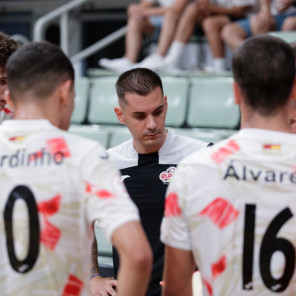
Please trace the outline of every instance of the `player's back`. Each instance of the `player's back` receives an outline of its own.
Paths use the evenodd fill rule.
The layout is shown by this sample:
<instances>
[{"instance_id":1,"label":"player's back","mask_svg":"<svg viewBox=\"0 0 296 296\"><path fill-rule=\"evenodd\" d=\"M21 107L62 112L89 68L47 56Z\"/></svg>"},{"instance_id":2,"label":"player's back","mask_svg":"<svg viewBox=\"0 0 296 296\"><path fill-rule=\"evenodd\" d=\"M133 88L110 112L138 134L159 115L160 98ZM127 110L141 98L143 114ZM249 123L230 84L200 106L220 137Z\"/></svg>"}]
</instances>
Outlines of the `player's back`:
<instances>
[{"instance_id":1,"label":"player's back","mask_svg":"<svg viewBox=\"0 0 296 296\"><path fill-rule=\"evenodd\" d=\"M295 253L296 241L296 170L296 141L294 135L273 132L253 129L255 130L242 130L239 134L200 153L189 157L183 162L175 176L181 181L171 188L170 199L174 201L174 194L178 195L178 203L188 222L191 236L188 240L188 244L193 252L204 282L204 289L205 295L231 296L236 295L254 295L258 296L275 294L280 295L296 295ZM168 218L175 215L176 211L172 205L166 214ZM170 240L169 230L165 235Z\"/></svg>"},{"instance_id":2,"label":"player's back","mask_svg":"<svg viewBox=\"0 0 296 296\"><path fill-rule=\"evenodd\" d=\"M0 130L0 180L1 194L0 203L1 211L0 234L0 295L87 295L85 280L89 271L88 260L92 233L87 213L86 199L87 187L92 185L86 183L83 177L88 164L87 157L98 145L94 142L64 132L50 125L48 121L12 121L3 123ZM99 147L96 156L99 160L99 151L104 155L104 150Z\"/></svg>"}]
</instances>

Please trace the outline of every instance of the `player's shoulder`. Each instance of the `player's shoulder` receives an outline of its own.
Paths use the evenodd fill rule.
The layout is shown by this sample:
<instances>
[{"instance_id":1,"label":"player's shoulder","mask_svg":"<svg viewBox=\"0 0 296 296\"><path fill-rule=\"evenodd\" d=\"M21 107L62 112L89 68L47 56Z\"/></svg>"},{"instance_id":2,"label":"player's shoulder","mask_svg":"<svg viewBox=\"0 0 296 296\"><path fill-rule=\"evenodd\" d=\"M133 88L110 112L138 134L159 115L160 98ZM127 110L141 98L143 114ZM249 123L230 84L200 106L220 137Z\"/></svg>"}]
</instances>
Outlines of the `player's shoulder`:
<instances>
[{"instance_id":1,"label":"player's shoulder","mask_svg":"<svg viewBox=\"0 0 296 296\"><path fill-rule=\"evenodd\" d=\"M235 153L238 149L238 145L236 141L236 134L226 139L220 141L211 146L208 146L207 149L203 149L195 151L191 154L187 156L182 160L181 164L186 165L196 165L198 164L206 166L215 166L223 162L226 157Z\"/></svg>"},{"instance_id":2,"label":"player's shoulder","mask_svg":"<svg viewBox=\"0 0 296 296\"><path fill-rule=\"evenodd\" d=\"M160 162L165 163L173 163L177 164L185 157L190 154L196 151L199 151L207 147L208 143L191 138L184 136L178 135L171 130L168 130L167 137L165 142L159 151Z\"/></svg>"},{"instance_id":3,"label":"player's shoulder","mask_svg":"<svg viewBox=\"0 0 296 296\"><path fill-rule=\"evenodd\" d=\"M114 147L108 149L107 152L111 159L111 160L115 162L118 168L119 169L128 168L126 167L136 166L138 162L138 154L134 148L133 146L133 142L132 138Z\"/></svg>"}]
</instances>

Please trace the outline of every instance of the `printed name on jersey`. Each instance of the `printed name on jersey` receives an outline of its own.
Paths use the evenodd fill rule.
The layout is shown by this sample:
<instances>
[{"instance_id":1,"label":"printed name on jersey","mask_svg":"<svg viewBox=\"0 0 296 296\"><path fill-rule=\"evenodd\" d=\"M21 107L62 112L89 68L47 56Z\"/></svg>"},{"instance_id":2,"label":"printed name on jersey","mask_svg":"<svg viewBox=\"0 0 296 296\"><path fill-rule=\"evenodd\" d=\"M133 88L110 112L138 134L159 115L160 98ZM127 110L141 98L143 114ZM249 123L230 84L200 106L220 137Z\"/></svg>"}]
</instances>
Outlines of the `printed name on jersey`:
<instances>
[{"instance_id":1,"label":"printed name on jersey","mask_svg":"<svg viewBox=\"0 0 296 296\"><path fill-rule=\"evenodd\" d=\"M161 172L159 176L160 180L166 185L171 182L173 176L176 169L176 167L172 166L170 167L165 171Z\"/></svg>"},{"instance_id":2,"label":"printed name on jersey","mask_svg":"<svg viewBox=\"0 0 296 296\"><path fill-rule=\"evenodd\" d=\"M34 166L53 165L51 164L57 165L61 165L66 157L62 151L56 151L53 153L49 152L47 148L42 148L40 151L28 153L25 149L18 150L14 153L9 155L0 155L0 167L7 166L12 168L30 166Z\"/></svg>"},{"instance_id":3,"label":"printed name on jersey","mask_svg":"<svg viewBox=\"0 0 296 296\"><path fill-rule=\"evenodd\" d=\"M258 182L279 183L289 182L295 184L296 184L296 171L291 172L285 171L267 170L263 170L255 168L249 168L246 164L239 167L232 164L227 167L227 168L223 178L225 180L229 178L234 178L239 181L254 181Z\"/></svg>"}]
</instances>

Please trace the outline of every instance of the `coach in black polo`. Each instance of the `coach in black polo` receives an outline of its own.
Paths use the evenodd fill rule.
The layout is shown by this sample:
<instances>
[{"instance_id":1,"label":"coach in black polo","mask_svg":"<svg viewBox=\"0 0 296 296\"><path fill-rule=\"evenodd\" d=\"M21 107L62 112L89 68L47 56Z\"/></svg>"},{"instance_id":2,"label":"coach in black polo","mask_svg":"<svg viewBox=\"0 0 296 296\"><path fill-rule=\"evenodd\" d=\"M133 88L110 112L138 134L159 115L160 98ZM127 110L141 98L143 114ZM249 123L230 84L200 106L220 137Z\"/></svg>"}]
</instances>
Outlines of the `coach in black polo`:
<instances>
[{"instance_id":1,"label":"coach in black polo","mask_svg":"<svg viewBox=\"0 0 296 296\"><path fill-rule=\"evenodd\" d=\"M152 296L160 296L164 255L164 247L160 240L160 226L164 211L165 192L174 174L175 169L180 160L195 151L207 147L207 143L198 140L176 135L170 130L165 129L165 120L168 106L166 97L163 93L161 78L151 70L143 68L136 68L122 74L116 84L119 106L114 109L118 119L121 123L127 126L132 136L130 140L108 150L111 158L116 164L122 175L122 180L125 184L128 192L139 209L142 224L152 248L154 257L153 267L147 295ZM113 249L113 255L115 278L119 267L118 253Z\"/></svg>"}]
</instances>

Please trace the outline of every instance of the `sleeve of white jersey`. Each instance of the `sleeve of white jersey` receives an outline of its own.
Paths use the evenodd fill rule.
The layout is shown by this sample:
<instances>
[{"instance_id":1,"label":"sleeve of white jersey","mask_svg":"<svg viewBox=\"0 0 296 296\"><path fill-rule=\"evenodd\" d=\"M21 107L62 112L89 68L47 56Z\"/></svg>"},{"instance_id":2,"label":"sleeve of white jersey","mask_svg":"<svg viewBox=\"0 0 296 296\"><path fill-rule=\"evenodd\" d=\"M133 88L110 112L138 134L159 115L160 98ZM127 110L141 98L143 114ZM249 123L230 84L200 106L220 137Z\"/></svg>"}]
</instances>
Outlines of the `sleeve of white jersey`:
<instances>
[{"instance_id":1,"label":"sleeve of white jersey","mask_svg":"<svg viewBox=\"0 0 296 296\"><path fill-rule=\"evenodd\" d=\"M165 201L165 214L161 226L161 241L165 244L175 248L186 250L191 250L191 243L189 227L186 221L186 194L187 190L186 179L186 167L181 162L178 166L175 172L174 177L168 188Z\"/></svg>"},{"instance_id":2,"label":"sleeve of white jersey","mask_svg":"<svg viewBox=\"0 0 296 296\"><path fill-rule=\"evenodd\" d=\"M96 221L98 226L102 228L108 240L110 241L114 230L125 223L131 221L140 221L138 210L128 194L125 187L120 179L120 174L113 163L108 156L107 152L98 146L89 152L86 158L83 162L82 171L83 178L85 185L86 211L88 221L92 222Z\"/></svg>"}]
</instances>

